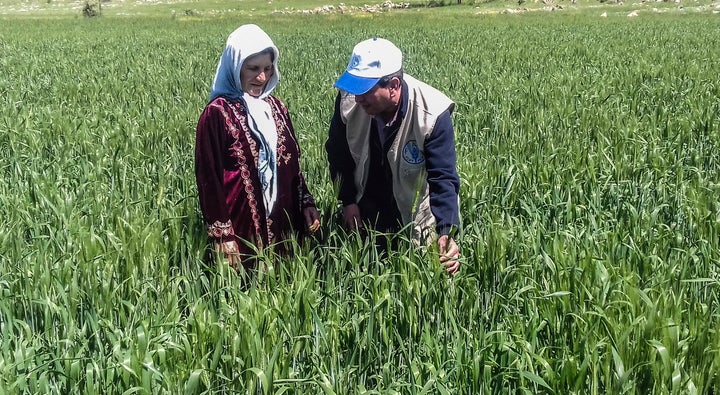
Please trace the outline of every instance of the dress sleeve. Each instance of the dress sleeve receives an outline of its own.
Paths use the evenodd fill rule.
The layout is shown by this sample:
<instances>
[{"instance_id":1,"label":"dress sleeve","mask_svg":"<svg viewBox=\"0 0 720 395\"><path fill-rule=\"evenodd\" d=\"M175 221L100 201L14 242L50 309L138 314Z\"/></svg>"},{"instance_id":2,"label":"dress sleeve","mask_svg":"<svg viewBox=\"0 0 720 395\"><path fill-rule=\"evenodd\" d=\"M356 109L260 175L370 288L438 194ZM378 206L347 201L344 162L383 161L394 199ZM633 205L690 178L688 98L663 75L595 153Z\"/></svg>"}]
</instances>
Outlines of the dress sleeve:
<instances>
[{"instance_id":1,"label":"dress sleeve","mask_svg":"<svg viewBox=\"0 0 720 395\"><path fill-rule=\"evenodd\" d=\"M333 181L338 184L339 190L338 198L344 206L355 203L357 191L354 181L355 163L350 152L347 140L347 128L342 120L340 112L340 93L336 97L334 114L331 120L327 141L325 147L327 154L329 165L330 174Z\"/></svg>"},{"instance_id":2,"label":"dress sleeve","mask_svg":"<svg viewBox=\"0 0 720 395\"><path fill-rule=\"evenodd\" d=\"M226 241L234 239L234 231L226 202L223 182L224 178L224 172L223 157L226 151L226 133L225 120L219 108L211 104L205 108L197 124L195 151L195 171L200 207L207 230L209 236L216 241Z\"/></svg>"},{"instance_id":3,"label":"dress sleeve","mask_svg":"<svg viewBox=\"0 0 720 395\"><path fill-rule=\"evenodd\" d=\"M303 174L301 167L301 150L289 112L286 106L282 105L282 108L285 113L285 116L287 120L289 130L293 137L297 143L297 155L298 167L297 165L298 172L297 176L298 184L297 186L300 199L300 206L301 210L310 207L317 207L314 198L310 192Z\"/></svg>"}]
</instances>

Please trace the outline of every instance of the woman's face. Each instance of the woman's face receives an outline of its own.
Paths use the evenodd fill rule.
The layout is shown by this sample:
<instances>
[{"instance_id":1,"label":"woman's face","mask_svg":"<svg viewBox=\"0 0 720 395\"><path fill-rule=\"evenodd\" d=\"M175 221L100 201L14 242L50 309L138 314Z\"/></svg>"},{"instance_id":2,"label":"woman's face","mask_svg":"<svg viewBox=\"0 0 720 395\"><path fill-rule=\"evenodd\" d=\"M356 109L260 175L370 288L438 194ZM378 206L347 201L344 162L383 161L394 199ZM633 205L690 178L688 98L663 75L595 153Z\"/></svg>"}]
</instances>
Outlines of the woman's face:
<instances>
[{"instance_id":1,"label":"woman's face","mask_svg":"<svg viewBox=\"0 0 720 395\"><path fill-rule=\"evenodd\" d=\"M263 92L267 83L273 75L274 71L272 57L270 53L261 53L247 58L243 63L240 74L241 83L243 91L255 97L259 97Z\"/></svg>"}]
</instances>

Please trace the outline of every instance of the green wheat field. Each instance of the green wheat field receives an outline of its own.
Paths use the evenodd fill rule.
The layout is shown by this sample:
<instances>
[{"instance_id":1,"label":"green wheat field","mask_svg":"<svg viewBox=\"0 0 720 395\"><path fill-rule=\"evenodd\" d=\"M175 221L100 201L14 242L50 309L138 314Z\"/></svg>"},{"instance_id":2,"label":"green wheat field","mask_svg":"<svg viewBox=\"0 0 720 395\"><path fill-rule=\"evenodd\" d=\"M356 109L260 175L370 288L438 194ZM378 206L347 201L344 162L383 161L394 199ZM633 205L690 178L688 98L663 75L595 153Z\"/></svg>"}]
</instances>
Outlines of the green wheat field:
<instances>
[{"instance_id":1,"label":"green wheat field","mask_svg":"<svg viewBox=\"0 0 720 395\"><path fill-rule=\"evenodd\" d=\"M411 2L408 9L364 10L361 0L332 5L310 0L104 1L96 17L83 16L84 1L0 1L0 394L711 394L720 392L720 3L712 0L671 2L515 1ZM387 37L405 51L405 71L447 93L457 104L454 116L460 182L462 271L451 279L440 268L435 251L416 248L406 241L388 257L379 257L373 246L336 225L337 204L323 149L336 92L331 85L343 70L355 43L373 36ZM261 25L280 49L281 84L275 92L289 107L303 151L302 165L323 216L321 232L286 256L262 255L269 268L246 288L234 271L205 259L208 246L198 206L194 174L194 133L227 35L244 22Z\"/></svg>"}]
</instances>

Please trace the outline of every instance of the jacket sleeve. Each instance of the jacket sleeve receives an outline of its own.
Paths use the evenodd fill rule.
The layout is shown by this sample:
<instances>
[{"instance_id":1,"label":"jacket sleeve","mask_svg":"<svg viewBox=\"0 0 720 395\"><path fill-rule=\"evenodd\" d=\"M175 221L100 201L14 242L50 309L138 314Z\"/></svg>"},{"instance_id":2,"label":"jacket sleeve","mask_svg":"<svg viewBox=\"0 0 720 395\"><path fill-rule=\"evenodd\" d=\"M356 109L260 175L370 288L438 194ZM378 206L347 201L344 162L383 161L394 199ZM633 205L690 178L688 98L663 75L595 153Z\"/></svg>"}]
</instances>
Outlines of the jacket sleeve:
<instances>
[{"instance_id":1,"label":"jacket sleeve","mask_svg":"<svg viewBox=\"0 0 720 395\"><path fill-rule=\"evenodd\" d=\"M436 220L436 229L439 235L450 234L453 228L459 227L459 214L458 199L460 182L456 167L456 153L454 141L454 128L452 122L450 110L446 110L438 118L432 132L425 142L424 148L425 152L431 210Z\"/></svg>"},{"instance_id":2,"label":"jacket sleeve","mask_svg":"<svg viewBox=\"0 0 720 395\"><path fill-rule=\"evenodd\" d=\"M340 94L338 94L335 101L335 108L333 116L331 120L327 141L325 147L327 153L331 178L334 182L338 184L339 190L338 198L344 206L356 203L356 189L354 179L355 163L350 152L346 136L347 131L346 124L343 122L340 111Z\"/></svg>"},{"instance_id":3,"label":"jacket sleeve","mask_svg":"<svg viewBox=\"0 0 720 395\"><path fill-rule=\"evenodd\" d=\"M225 198L225 194L223 182L224 176L223 155L225 151L225 139L226 131L224 123L224 118L218 108L212 105L208 105L201 115L197 125L195 149L195 171L200 207L207 230L209 236L216 241L226 241L234 239L234 232Z\"/></svg>"}]
</instances>

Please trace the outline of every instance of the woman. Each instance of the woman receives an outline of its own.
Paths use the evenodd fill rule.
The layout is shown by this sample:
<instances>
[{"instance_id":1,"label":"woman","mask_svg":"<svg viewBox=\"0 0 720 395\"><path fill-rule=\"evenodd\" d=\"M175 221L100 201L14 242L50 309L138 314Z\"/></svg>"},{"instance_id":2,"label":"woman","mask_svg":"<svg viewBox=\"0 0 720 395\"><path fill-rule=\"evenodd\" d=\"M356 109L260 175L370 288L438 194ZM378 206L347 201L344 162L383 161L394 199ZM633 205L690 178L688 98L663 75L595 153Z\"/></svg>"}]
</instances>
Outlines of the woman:
<instances>
[{"instance_id":1,"label":"woman","mask_svg":"<svg viewBox=\"0 0 720 395\"><path fill-rule=\"evenodd\" d=\"M217 251L222 253L232 266L239 270L241 265L250 271L254 265L252 257L258 250L271 245L283 249L279 243L288 238L292 232L307 229L313 232L319 228L319 215L300 168L300 151L287 108L281 101L270 94L277 85L280 77L277 66L279 52L268 35L257 26L251 24L239 27L228 38L217 68L210 95L210 102L205 108L197 125L195 166L200 206L207 229Z\"/></svg>"}]
</instances>

